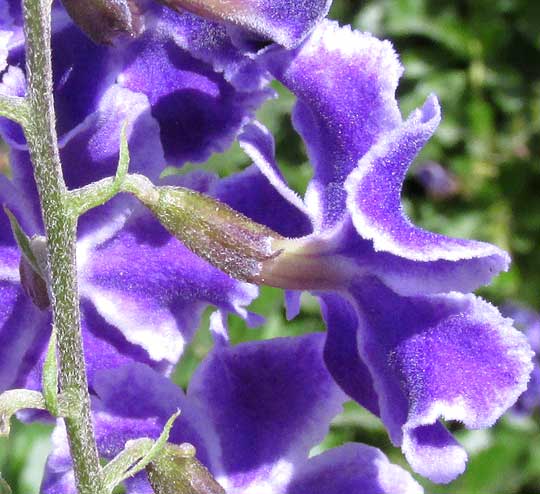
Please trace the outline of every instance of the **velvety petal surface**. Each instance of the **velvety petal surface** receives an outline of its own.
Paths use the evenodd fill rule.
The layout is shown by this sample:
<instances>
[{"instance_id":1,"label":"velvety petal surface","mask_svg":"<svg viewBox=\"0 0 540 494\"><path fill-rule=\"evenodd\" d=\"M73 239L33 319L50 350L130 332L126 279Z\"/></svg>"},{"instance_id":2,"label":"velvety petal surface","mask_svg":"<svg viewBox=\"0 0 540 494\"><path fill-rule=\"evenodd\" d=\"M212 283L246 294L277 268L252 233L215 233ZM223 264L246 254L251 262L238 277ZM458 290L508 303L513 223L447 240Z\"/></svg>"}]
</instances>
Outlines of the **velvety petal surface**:
<instances>
[{"instance_id":1,"label":"velvety petal surface","mask_svg":"<svg viewBox=\"0 0 540 494\"><path fill-rule=\"evenodd\" d=\"M35 382L29 378L40 355L40 351L47 343L47 338L50 333L51 321L49 314L38 310L32 303L29 297L25 294L17 281L6 281L3 275L0 284L0 298L1 302L0 317L0 392L14 388L27 386L32 389L41 389L40 382ZM4 253L0 252L0 257Z\"/></svg>"},{"instance_id":2,"label":"velvety petal surface","mask_svg":"<svg viewBox=\"0 0 540 494\"><path fill-rule=\"evenodd\" d=\"M279 0L258 0L251 2L238 2L252 5L244 10L242 25L246 18L253 18L246 23L249 27L253 26L256 32L290 49L299 44L309 33L327 14L333 0L303 0L299 1Z\"/></svg>"},{"instance_id":3,"label":"velvety petal surface","mask_svg":"<svg viewBox=\"0 0 540 494\"><path fill-rule=\"evenodd\" d=\"M176 8L184 8L196 14L228 24L238 28L243 38L247 35L246 31L257 37L273 41L286 47L291 48L299 44L322 18L327 14L331 4L331 0L306 0L300 1L278 0L236 0L225 2L213 0L205 2L194 0L164 0L165 3Z\"/></svg>"},{"instance_id":4,"label":"velvety petal surface","mask_svg":"<svg viewBox=\"0 0 540 494\"><path fill-rule=\"evenodd\" d=\"M60 136L70 131L82 122L97 109L102 95L114 82L113 62L111 48L93 43L79 28L70 21L63 9L57 8L54 12L54 30L52 38L53 68L53 88L55 96L55 108L57 116L57 129Z\"/></svg>"},{"instance_id":5,"label":"velvety petal surface","mask_svg":"<svg viewBox=\"0 0 540 494\"><path fill-rule=\"evenodd\" d=\"M171 236L132 198L122 195L80 218L77 249L80 291L82 295L86 345L96 351L89 352L89 372L118 366L133 359L151 364L163 371L171 370L198 326L202 311L210 303L227 313L235 313L253 323L257 322L245 308L258 293L255 287L233 280L197 257ZM75 188L114 174L118 160L119 132L124 121L128 120L127 134L131 158L130 169L156 179L164 163L158 125L151 115L146 96L114 85L102 98L99 110L89 117L64 139L61 151L68 187ZM20 197L29 199L27 207L29 213L39 218L37 195L27 152L13 151L14 183L25 192ZM211 180L199 176L184 180L184 185L208 187ZM38 221L26 230L29 234L42 233ZM37 367L30 381L39 383L40 375ZM34 360L42 358L41 348Z\"/></svg>"},{"instance_id":6,"label":"velvety petal surface","mask_svg":"<svg viewBox=\"0 0 540 494\"><path fill-rule=\"evenodd\" d=\"M339 386L365 408L374 414L379 415L378 395L375 389L370 371L362 359L358 351L358 314L353 305L340 295L332 294L326 294L321 297L322 312L327 328L327 334L324 352L326 366Z\"/></svg>"},{"instance_id":7,"label":"velvety petal surface","mask_svg":"<svg viewBox=\"0 0 540 494\"><path fill-rule=\"evenodd\" d=\"M209 424L205 422L204 410L200 410L188 401L182 391L168 379L142 364L133 364L112 370L103 371L96 375L94 388L97 398L94 402L94 419L96 438L100 455L110 460L124 448L126 442L141 437L156 439L160 435L167 420L179 409L183 412L176 421L170 436L170 441L176 443L189 442L196 445L198 457L203 463L208 464L209 451L206 446L205 434L209 431ZM49 458L45 474L42 490L43 494L74 492L74 483L64 427L60 423L53 435L53 451ZM131 485L135 489L127 491L139 494L143 492L152 492L144 474L140 474Z\"/></svg>"},{"instance_id":8,"label":"velvety petal surface","mask_svg":"<svg viewBox=\"0 0 540 494\"><path fill-rule=\"evenodd\" d=\"M242 213L259 223L266 225L282 235L293 237L303 234L308 234L311 228L308 217L291 204L285 200L267 179L256 167L252 166L242 172L220 180L212 191L212 195L221 201L227 204L237 211Z\"/></svg>"},{"instance_id":9,"label":"velvety petal surface","mask_svg":"<svg viewBox=\"0 0 540 494\"><path fill-rule=\"evenodd\" d=\"M471 295L452 294L428 297L400 297L373 278L364 278L352 287L348 317L339 317L341 307L332 308L333 300L327 300L327 323L337 326L329 331L347 331L350 344L354 343L352 326L357 329L356 342L360 358L371 375L372 386L378 398L379 413L395 445L400 443L413 469L436 482L448 482L463 471L467 455L437 421L441 418L463 422L467 428L490 427L525 389L531 369L531 351L523 335L511 327L511 321L503 318L493 306ZM352 368L353 378L344 375L345 369L334 364L331 370L338 370L337 379L347 386L346 391L361 404L365 403L365 385L355 390L354 375L366 370ZM339 349L326 354L327 361L333 362L339 358Z\"/></svg>"},{"instance_id":10,"label":"velvety petal surface","mask_svg":"<svg viewBox=\"0 0 540 494\"><path fill-rule=\"evenodd\" d=\"M345 493L356 494L420 494L424 492L421 486L414 480L410 474L401 468L390 463L383 453L376 449L365 445L357 444L348 444L341 447L329 450L322 454L312 458L304 465L296 471L292 480L286 491L286 494L341 494Z\"/></svg>"},{"instance_id":11,"label":"velvety petal surface","mask_svg":"<svg viewBox=\"0 0 540 494\"><path fill-rule=\"evenodd\" d=\"M225 25L217 22L211 21L186 11L181 10L177 12L155 4L146 14L147 23L151 25L153 30L159 33L160 38L172 40L182 49L188 51L194 57L212 66L215 71L224 75L225 79L235 86L240 91L251 91L260 89L268 83L268 76L264 67L254 62L254 54L244 51L235 46Z\"/></svg>"},{"instance_id":12,"label":"velvety petal surface","mask_svg":"<svg viewBox=\"0 0 540 494\"><path fill-rule=\"evenodd\" d=\"M9 51L9 42L13 35L13 21L9 12L9 6L6 0L0 1L0 72L3 72L7 66L7 59Z\"/></svg>"},{"instance_id":13,"label":"velvety petal surface","mask_svg":"<svg viewBox=\"0 0 540 494\"><path fill-rule=\"evenodd\" d=\"M282 199L298 210L297 217L301 212L305 218L306 227L302 228L287 235L291 237L296 237L304 235L310 232L312 228L307 228L307 221L310 217L310 212L298 194L291 190L281 172L275 158L275 142L271 132L258 122L254 122L246 127L239 137L239 144L271 185L273 190L283 197ZM256 197L252 197L251 203L262 202L269 194L269 192L262 183L257 187L263 198L256 201ZM283 218L290 216L291 213ZM278 207L276 203L274 207Z\"/></svg>"},{"instance_id":14,"label":"velvety petal surface","mask_svg":"<svg viewBox=\"0 0 540 494\"><path fill-rule=\"evenodd\" d=\"M234 47L224 27L189 15L180 15L160 6L145 7L145 32L135 40L125 40L114 47L96 45L73 24L59 3L53 11L53 70L57 129L62 140L81 125L95 112L104 110L104 96L118 85L146 95L152 108L152 116L159 122L162 144L169 164L180 165L187 161L205 161L212 152L225 150L232 142L243 124L249 120L257 107L270 95L271 91L261 89L267 80L262 75L264 71ZM24 45L11 46L9 54L10 71L17 71L17 76L3 81L0 91L20 95L24 90L24 73L18 67L24 67ZM18 126L2 119L0 129L14 146L25 147L24 137ZM236 88L224 79L223 70L238 81ZM239 89L242 84L250 80L251 90ZM189 31L194 28L201 30L199 34ZM0 47L5 36L0 35ZM207 40L196 43L203 36ZM216 41L218 31L221 39ZM181 43L187 37L189 42Z\"/></svg>"},{"instance_id":15,"label":"velvety petal surface","mask_svg":"<svg viewBox=\"0 0 540 494\"><path fill-rule=\"evenodd\" d=\"M306 41L295 52L275 51L269 54L268 64L271 71L298 99L293 116L293 122L305 142L315 172L306 196L306 201L313 215L317 230L332 225L345 213L345 194L343 183L358 161L383 134L392 130L402 122L395 96L395 92L402 69L390 43L380 41L370 35L353 31L348 27L340 27L335 22L323 21Z\"/></svg>"},{"instance_id":16,"label":"velvety petal surface","mask_svg":"<svg viewBox=\"0 0 540 494\"><path fill-rule=\"evenodd\" d=\"M161 139L169 165L181 165L188 161L205 161L212 152L223 151L228 148L243 125L252 117L255 110L269 95L268 91L239 92L207 63L195 58L188 52L179 47L171 36L163 37L163 32L155 32L149 29L141 38L127 47L125 66L117 79L122 86L146 95L152 107L152 114L159 123Z\"/></svg>"},{"instance_id":17,"label":"velvety petal surface","mask_svg":"<svg viewBox=\"0 0 540 494\"><path fill-rule=\"evenodd\" d=\"M96 393L100 400L97 406L100 411L96 415L96 425L98 446L103 456L111 458L123 449L125 441L139 437L149 437L155 439L159 436L166 422L177 410L181 410L181 415L176 421L170 436L170 441L174 443L190 442L196 446L199 459L208 465L212 450L206 439L210 425L206 420L205 411L201 410L187 399L182 390L168 379L158 374L142 364L134 364L111 371L105 371L97 376L95 386Z\"/></svg>"},{"instance_id":18,"label":"velvety petal surface","mask_svg":"<svg viewBox=\"0 0 540 494\"><path fill-rule=\"evenodd\" d=\"M334 246L330 249L329 254L345 257L355 264L355 276L364 276L366 271L372 273L398 294L405 296L444 293L452 291L469 292L489 283L501 270L507 268L508 255L494 246L472 241L462 241L470 244L472 250L480 244L487 254L469 258L465 255L460 259L451 260L443 259L431 261L422 261L410 259L387 252L374 250L373 241L362 238L358 233L351 217L347 217L324 237L327 245ZM450 242L455 239L447 238Z\"/></svg>"},{"instance_id":19,"label":"velvety petal surface","mask_svg":"<svg viewBox=\"0 0 540 494\"><path fill-rule=\"evenodd\" d=\"M349 266L348 279L365 275L366 270L374 274L395 291L404 296L446 292L454 290L468 292L488 283L506 263L506 255L494 247L470 241L471 249L479 245L495 254L471 259L453 260L420 261L387 252L374 250L372 241L360 236L348 212L344 212L344 218L332 228L315 234L311 237L319 243L322 257L333 257L336 265L345 261ZM239 138L240 144L259 170L258 176L253 170L221 182L225 188L230 184L231 194L218 194L219 198L253 219L270 227L287 237L299 237L311 234L312 228L308 209L300 197L288 186L281 173L275 158L273 136L261 125L257 123L247 126ZM242 194L234 194L232 186L242 189Z\"/></svg>"},{"instance_id":20,"label":"velvety petal surface","mask_svg":"<svg viewBox=\"0 0 540 494\"><path fill-rule=\"evenodd\" d=\"M13 0L2 0L0 3L0 94L4 95L19 96L24 96L25 88L24 74L20 68L13 66L13 53L17 52L24 42L24 38L22 30L22 19L20 2ZM5 118L0 118L0 133L9 140L12 136L22 140L22 133L18 125Z\"/></svg>"},{"instance_id":21,"label":"velvety petal surface","mask_svg":"<svg viewBox=\"0 0 540 494\"><path fill-rule=\"evenodd\" d=\"M199 402L206 411L215 429L220 447L219 466L213 467L218 479L229 493L256 492L281 492L290 478L296 463L306 458L310 449L324 438L330 421L340 411L345 396L334 383L324 365L322 354L324 334L313 334L295 338L282 338L256 343L247 343L221 351L217 350L205 360L193 377L188 392L188 398Z\"/></svg>"},{"instance_id":22,"label":"velvety petal surface","mask_svg":"<svg viewBox=\"0 0 540 494\"><path fill-rule=\"evenodd\" d=\"M22 23L22 6L20 1L16 0L3 0L0 3L0 11L2 14L0 22L0 25L4 31L10 32L12 36L10 38L8 44L8 49L12 49L14 46L18 46L23 42Z\"/></svg>"},{"instance_id":23,"label":"velvety petal surface","mask_svg":"<svg viewBox=\"0 0 540 494\"><path fill-rule=\"evenodd\" d=\"M83 298L92 302L101 316L109 323L118 328L129 342L142 346L153 360L176 363L186 342L190 340L198 326L201 313L208 304L212 304L227 312L232 312L248 319L249 315L245 308L257 294L256 287L233 280L192 253L162 227L151 214L141 208L127 219L120 217L115 220L121 228L111 231L115 221L83 239L89 252L80 261L80 287Z\"/></svg>"},{"instance_id":24,"label":"velvety petal surface","mask_svg":"<svg viewBox=\"0 0 540 494\"><path fill-rule=\"evenodd\" d=\"M135 362L144 363L161 373L168 374L171 370L172 366L170 362L152 360L144 348L128 341L120 330L106 321L89 301L83 300L81 304L81 322L86 368L90 390L94 390L95 377L100 371L120 368ZM51 317L49 313L42 313L42 324L31 342L31 346L25 358L25 364L19 372L19 383L25 387L32 389L41 389L43 365L46 357L47 345L49 340L51 328ZM25 314L29 315L38 310L32 307ZM27 316L22 319L28 321Z\"/></svg>"},{"instance_id":25,"label":"velvety petal surface","mask_svg":"<svg viewBox=\"0 0 540 494\"><path fill-rule=\"evenodd\" d=\"M109 48L97 45L90 40L72 23L60 4L56 3L52 13L53 21L52 43L53 81L53 88L55 96L55 108L57 116L57 131L61 137L81 123L97 109L101 96L114 81L114 61ZM16 42L11 43L8 63L22 74L25 66L25 56L23 39L21 35ZM23 147L25 142L21 129L12 125L3 125L6 121L2 121L2 129L12 145ZM3 86L14 86L3 80ZM20 93L21 82L16 93ZM17 77L21 81L25 80L21 77ZM11 87L11 94L15 93ZM21 28L23 23L19 22Z\"/></svg>"},{"instance_id":26,"label":"velvety petal surface","mask_svg":"<svg viewBox=\"0 0 540 494\"><path fill-rule=\"evenodd\" d=\"M494 273L508 268L509 256L492 245L483 243L447 237L415 227L406 216L401 205L401 189L408 168L416 156L435 130L440 120L440 109L436 98L430 97L422 109L414 112L402 126L380 139L360 160L357 167L346 180L345 186L348 196L347 205L358 233L364 238L372 240L376 251L382 251L406 258L423 262L441 260L458 261L481 258L485 260L487 271Z\"/></svg>"},{"instance_id":27,"label":"velvety petal surface","mask_svg":"<svg viewBox=\"0 0 540 494\"><path fill-rule=\"evenodd\" d=\"M196 446L199 459L208 466L229 493L254 492L283 493L296 465L305 462L310 449L324 438L332 418L340 411L345 395L335 386L322 361L323 334L314 334L295 338L286 338L243 344L233 347L220 345L204 360L192 378L187 396L171 382L141 363L98 373L94 381L94 389L97 396L95 420L97 440L102 455L109 459L120 451L127 440L142 436L156 438L168 418L179 408L182 412L172 431L170 439L173 443L190 442ZM70 464L61 443L49 461L45 493L56 492L69 481ZM137 486L144 488L145 482L140 479Z\"/></svg>"},{"instance_id":28,"label":"velvety petal surface","mask_svg":"<svg viewBox=\"0 0 540 494\"><path fill-rule=\"evenodd\" d=\"M508 267L509 259L506 253L489 244L449 238L417 228L405 217L401 203L401 187L409 165L436 128L440 119L438 102L432 97L406 121L402 121L395 96L395 92L402 69L390 44L326 20L319 25L307 41L293 53L274 50L268 53L267 62L272 73L298 97L293 117L295 126L303 138L315 171L307 191L306 200L316 232L333 230L326 241L337 245L336 253L355 258L360 270L370 269L395 290L404 295L474 289L489 282L494 275ZM289 202L298 203L268 171L277 167L261 130L255 138L251 129L244 149ZM349 214L357 231L349 231Z\"/></svg>"},{"instance_id":29,"label":"velvety petal surface","mask_svg":"<svg viewBox=\"0 0 540 494\"><path fill-rule=\"evenodd\" d=\"M103 96L97 111L88 117L62 140L60 151L66 183L69 189L74 189L115 174L119 155L121 127L127 122L126 135L130 151L130 172L144 174L155 181L165 165L159 134L159 126L150 114L146 96L113 85ZM104 206L92 210L81 217L78 226L79 242L88 242L85 238L105 223L114 228L114 217L123 213L127 214L137 203L124 195L115 198ZM35 217L40 218L38 196L29 155L26 151L12 150L11 157L15 186L23 192ZM41 226L37 231L33 230L27 233L43 233Z\"/></svg>"}]
</instances>

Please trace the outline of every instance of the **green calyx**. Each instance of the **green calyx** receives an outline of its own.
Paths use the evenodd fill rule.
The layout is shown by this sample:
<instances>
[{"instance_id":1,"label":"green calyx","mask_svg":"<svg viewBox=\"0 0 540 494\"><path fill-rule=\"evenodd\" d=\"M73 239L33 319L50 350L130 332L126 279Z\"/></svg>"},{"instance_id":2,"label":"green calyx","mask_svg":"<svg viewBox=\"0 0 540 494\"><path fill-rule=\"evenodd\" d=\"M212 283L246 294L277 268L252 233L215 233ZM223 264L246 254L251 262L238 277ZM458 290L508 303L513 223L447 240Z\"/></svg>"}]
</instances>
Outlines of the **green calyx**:
<instances>
[{"instance_id":1,"label":"green calyx","mask_svg":"<svg viewBox=\"0 0 540 494\"><path fill-rule=\"evenodd\" d=\"M155 494L226 494L225 490L214 478L208 470L195 456L196 452L194 447L190 444L174 445L168 444L161 452L146 468L147 474Z\"/></svg>"}]
</instances>

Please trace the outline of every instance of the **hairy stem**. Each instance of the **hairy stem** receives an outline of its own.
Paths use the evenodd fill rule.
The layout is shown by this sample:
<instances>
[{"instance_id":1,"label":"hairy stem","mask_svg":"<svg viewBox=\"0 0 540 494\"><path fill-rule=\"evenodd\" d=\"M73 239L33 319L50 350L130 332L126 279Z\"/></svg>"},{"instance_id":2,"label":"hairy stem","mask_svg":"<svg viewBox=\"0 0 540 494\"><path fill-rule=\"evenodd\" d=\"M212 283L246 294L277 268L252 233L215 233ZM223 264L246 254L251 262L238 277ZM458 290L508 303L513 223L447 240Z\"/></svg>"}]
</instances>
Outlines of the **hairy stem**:
<instances>
[{"instance_id":1,"label":"hairy stem","mask_svg":"<svg viewBox=\"0 0 540 494\"><path fill-rule=\"evenodd\" d=\"M27 119L27 107L26 102L23 98L14 96L4 95L0 94L0 116L5 117L24 125Z\"/></svg>"},{"instance_id":2,"label":"hairy stem","mask_svg":"<svg viewBox=\"0 0 540 494\"><path fill-rule=\"evenodd\" d=\"M60 386L63 393L79 406L76 414L65 419L79 494L105 494L105 490L92 424L81 333L78 291L76 273L76 216L72 214L68 206L66 185L63 178L58 148L52 92L52 73L50 43L51 32L51 0L23 0L25 27L28 87L27 103L28 111L25 132L34 168L34 173L39 192L48 248L48 264L50 280L50 293L54 323L57 332Z\"/></svg>"}]
</instances>

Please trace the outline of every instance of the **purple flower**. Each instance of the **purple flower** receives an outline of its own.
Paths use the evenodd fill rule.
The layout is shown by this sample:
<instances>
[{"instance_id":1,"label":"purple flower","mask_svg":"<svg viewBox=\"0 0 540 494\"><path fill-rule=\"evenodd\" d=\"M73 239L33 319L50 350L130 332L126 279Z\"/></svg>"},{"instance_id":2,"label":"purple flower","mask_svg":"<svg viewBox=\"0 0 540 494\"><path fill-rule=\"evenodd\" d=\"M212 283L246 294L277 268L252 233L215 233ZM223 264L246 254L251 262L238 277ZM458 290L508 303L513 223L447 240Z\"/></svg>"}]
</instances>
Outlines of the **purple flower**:
<instances>
[{"instance_id":1,"label":"purple flower","mask_svg":"<svg viewBox=\"0 0 540 494\"><path fill-rule=\"evenodd\" d=\"M512 318L517 328L524 332L535 354L534 363L534 368L526 391L520 397L512 409L512 411L520 415L531 414L540 407L540 314L537 312L521 304L514 302L508 302L502 305L501 310L504 316Z\"/></svg>"},{"instance_id":2,"label":"purple flower","mask_svg":"<svg viewBox=\"0 0 540 494\"><path fill-rule=\"evenodd\" d=\"M299 238L274 243L274 248L283 250L280 256L262 268L261 275L268 283L287 288L312 290L319 294L328 330L324 359L335 379L347 393L366 408L381 417L395 445L400 445L414 470L437 482L448 482L464 470L467 455L438 419L457 420L469 428L490 427L525 389L531 369L531 351L524 337L491 305L467 292L489 282L494 275L508 267L508 255L490 244L450 238L416 228L405 215L400 200L401 186L409 165L441 120L438 102L433 96L404 122L394 95L402 69L390 44L324 21L304 44L293 52L270 50L266 61L273 74L298 97L292 121L303 139L315 170L304 201L286 186L275 162L272 137L260 124L248 127L239 140L258 168L231 180L230 187L248 180L253 184L249 197L234 197L229 203L243 213L278 230L282 234ZM289 316L294 316L299 310L298 292L287 293ZM264 210L264 204L272 204L273 219Z\"/></svg>"},{"instance_id":3,"label":"purple flower","mask_svg":"<svg viewBox=\"0 0 540 494\"><path fill-rule=\"evenodd\" d=\"M212 152L225 150L271 91L264 88L267 78L253 61L253 55L237 48L229 32L232 28L185 13L178 14L153 2L141 2L142 34L134 40L118 39L115 47L94 45L75 25L58 2L54 4L52 42L55 103L61 155L67 186L72 189L114 174L118 155L120 127L128 120L132 172L143 173L156 182L165 165L206 160ZM98 368L112 368L133 360L146 363L161 371L169 372L197 328L202 310L209 304L246 318L252 325L261 321L244 309L257 294L256 288L229 278L187 250L182 244L169 236L134 200L119 196L109 203L83 216L79 223L78 262L83 330L90 382ZM16 386L39 388L41 364L50 329L50 314L35 307L19 283L19 256L7 223L3 217L1 258L2 314L0 321L0 390ZM10 146L14 181L2 180L2 200L13 209L28 234L42 234L41 216L24 137L18 125L0 118L0 131ZM0 0L0 92L19 96L25 94L24 43L20 1ZM295 23L288 31L285 18L275 20L272 30L296 44L328 9L327 1L303 10L305 3L296 10ZM215 179L200 174L188 179L191 187L210 194L217 187Z\"/></svg>"},{"instance_id":4,"label":"purple flower","mask_svg":"<svg viewBox=\"0 0 540 494\"><path fill-rule=\"evenodd\" d=\"M205 161L212 152L225 150L233 141L241 127L251 118L256 109L272 92L262 88L266 81L249 57L235 48L223 25L201 19L187 13L180 15L152 2L145 10L143 18L146 28L136 40L123 40L113 47L96 45L73 23L58 2L53 9L53 32L52 39L54 90L57 124L61 147L85 128L87 121L107 103L114 101L110 96L122 89L145 96L147 108L158 125L167 164L181 165L188 161ZM25 92L24 61L24 40L22 34L22 19L19 2L12 0L1 0L0 11L8 11L2 21L0 41L0 67L2 63L1 54L7 50L8 69L3 74L0 92L22 96ZM11 145L18 148L25 148L24 138L19 126L2 119L0 129ZM248 77L250 86L243 84Z\"/></svg>"},{"instance_id":5,"label":"purple flower","mask_svg":"<svg viewBox=\"0 0 540 494\"><path fill-rule=\"evenodd\" d=\"M135 40L118 39L115 47L94 45L73 23L58 2L53 8L53 33L52 37L54 92L61 155L67 186L72 189L114 174L118 155L120 127L128 120L131 171L145 174L156 182L165 165L205 160L212 152L226 149L260 104L272 93L264 88L268 78L253 60L254 55L235 46L240 30L184 12L178 14L153 2L141 2L143 31ZM166 233L134 200L121 196L83 216L79 223L78 263L84 336L90 382L97 369L114 367L135 359L168 373L196 329L203 309L210 303L220 308L223 313L234 312L254 324L261 321L243 308L258 294L255 287L234 280L207 264ZM19 283L19 256L4 217L1 256L4 312L0 321L1 349L0 390L16 386L40 387L40 366L50 330L50 315L35 308ZM41 216L24 137L18 125L0 118L0 131L11 147L12 184L3 179L2 200L12 207L28 234L42 234ZM21 6L17 0L0 0L0 92L18 95L25 94L24 49ZM282 13L294 14L289 26L286 18L273 15L266 34L294 44L328 11L328 1L289 5ZM210 194L219 188L215 179L198 173L182 183Z\"/></svg>"},{"instance_id":6,"label":"purple flower","mask_svg":"<svg viewBox=\"0 0 540 494\"><path fill-rule=\"evenodd\" d=\"M276 339L269 341L243 344L233 347L218 345L202 363L192 378L186 395L173 384L143 365L138 364L100 373L94 382L97 396L95 420L98 446L103 457L111 458L122 450L126 441L144 436L156 439L166 421L178 408L182 412L171 433L170 443L190 442L196 446L198 459L205 465L229 494L340 494L344 492L368 492L372 494L420 494L422 490L409 474L392 464L376 449L360 444L349 444L326 452L308 460L309 450L324 438L332 418L340 412L345 396L334 383L325 366L322 355L324 339L320 333L301 337ZM75 492L67 445L63 428L60 424L53 436L54 448L48 464L42 492L46 494ZM126 482L128 493L152 493L144 473Z\"/></svg>"},{"instance_id":7,"label":"purple flower","mask_svg":"<svg viewBox=\"0 0 540 494\"><path fill-rule=\"evenodd\" d=\"M127 196L123 196L81 218L77 251L83 331L88 374L91 382L96 369L117 367L133 360L146 363L167 374L176 363L199 325L201 313L208 304L215 305L226 313L234 313L248 320L251 325L261 321L244 308L258 295L255 287L232 279L193 254L155 222L149 213ZM0 249L3 310L0 322L0 338L3 343L0 352L0 389L24 386L39 390L41 369L51 324L50 312L38 310L19 284L19 255L5 215L1 215L2 243ZM3 178L0 196L22 222L28 234L42 234L28 154L24 152L12 152L14 183ZM75 156L83 149L89 153L78 157L92 169L113 168L120 136L108 132L107 117L101 114L94 126L68 143L61 152ZM129 128L133 165L140 168L151 162L159 166L163 161L156 124L148 115L146 119L137 119L137 127ZM215 185L216 178L198 174L183 178L184 185L209 193ZM138 111L135 99L123 99L118 114L109 115L115 126L125 118L124 109L132 115ZM155 154L151 157L145 151L148 140Z\"/></svg>"},{"instance_id":8,"label":"purple flower","mask_svg":"<svg viewBox=\"0 0 540 494\"><path fill-rule=\"evenodd\" d=\"M91 386L95 372L100 369L117 367L133 361L143 362L167 374L176 363L200 323L200 317L207 304L215 305L226 313L234 313L248 320L249 324L257 324L261 320L244 309L258 293L254 286L233 280L189 251L154 221L150 214L122 197L115 205L115 212L106 223L90 219L84 223L77 248L83 334L88 374ZM0 255L2 262L0 277L2 304L0 319L0 390L16 387L40 388L42 366L51 325L50 312L37 309L20 285L18 266L20 257L5 217L2 214ZM27 231L42 233L39 223L28 215L28 199L3 178L0 195L20 219Z\"/></svg>"},{"instance_id":9,"label":"purple flower","mask_svg":"<svg viewBox=\"0 0 540 494\"><path fill-rule=\"evenodd\" d=\"M192 56L175 42L174 36L190 33L189 23L219 29L218 25L158 8L147 12L148 29L137 41L120 48L99 47L89 42L58 5L54 11L55 94L65 179L71 189L114 174L118 158L120 127L127 120L132 171L146 174L156 181L170 158L181 164L188 159L205 159L211 151L227 146L266 91L239 91L208 63ZM79 223L78 262L83 329L90 381L97 369L114 367L133 360L146 363L166 373L176 362L198 326L201 313L208 304L248 319L252 325L260 321L244 309L258 293L255 287L231 279L190 252L163 229L133 199L123 196L83 216ZM2 307L0 322L0 390L23 386L39 389L41 363L50 331L50 313L36 309L19 283L19 257L6 217L2 215L0 252ZM20 129L3 119L0 127L11 147L12 182L2 178L1 199L13 210L29 235L42 234L41 217L28 154ZM8 54L9 68L3 73L1 90L23 95L25 83L21 67L23 53L19 3L0 0L0 12L8 13L0 19L0 45ZM208 193L216 186L215 179L195 174L187 185ZM146 57L161 70L152 87L139 87L147 78L148 67L141 62ZM175 139L168 139L169 119L175 119L187 128L176 130ZM175 19L182 19L186 29L172 30ZM196 108L199 121L189 115L189 104Z\"/></svg>"},{"instance_id":10,"label":"purple flower","mask_svg":"<svg viewBox=\"0 0 540 494\"><path fill-rule=\"evenodd\" d=\"M256 52L258 44L249 38L238 39L230 25L222 25L152 5L144 12L146 29L139 38L114 48L93 46L58 7L55 11L54 58L56 105L67 184L73 188L114 173L120 124L129 117L133 169L156 181L164 165L206 160L212 151L224 149L242 128L241 143L257 166L219 183L196 186L289 237L273 246L284 251L261 270L268 283L294 290L310 289L319 295L328 330L323 361L345 393L382 418L394 443L401 446L413 469L435 481L447 482L463 471L467 455L438 419L459 420L469 428L489 427L524 391L531 368L529 348L523 336L489 304L469 294L508 266L508 254L489 244L445 237L415 227L403 212L400 199L402 183L410 163L438 126L441 111L434 96L403 122L394 94L402 70L389 43L325 21L294 51L273 45ZM83 319L92 388L103 408L97 419L103 455L110 457L148 424L154 437L173 406L186 410L174 438L196 442L204 462L231 492L242 492L249 486L268 492L339 492L366 485L369 492L396 492L396 487L382 487L388 466L378 453L354 445L307 462L308 448L321 439L319 427L334 415L331 380L309 352L311 341L320 350L320 335L295 340L293 358L281 341L229 350L218 348L194 379L186 399L176 390L165 400L167 384L145 367L131 367L128 375L114 370L135 359L166 372L196 327L197 316L206 302L249 318L243 307L257 294L251 286L235 282L192 255L128 199L121 197L81 219L79 250ZM17 282L18 255L7 234L1 255L5 298L0 332L7 358L5 385L36 385L35 366L47 338L48 315L31 309ZM304 140L315 171L304 201L287 187L275 163L272 136L259 124L246 126L256 107L268 96L266 69L298 97L292 121ZM5 183L4 200L17 210L28 233L41 232L25 144L19 128L3 120L1 129L13 148L14 187ZM14 95L25 93L18 5L0 0L7 17L2 21L0 63L8 62L0 90ZM69 477L69 467L61 453L50 465L52 490ZM118 383L141 372L144 395ZM286 293L290 317L299 311L299 292ZM289 27L288 38L283 45L296 44L306 33ZM344 468L354 457L369 475ZM246 356L260 352L263 365L250 366ZM31 315L31 323L21 324L21 309ZM271 33L255 29L255 33L273 39ZM283 24L285 17L270 16Z\"/></svg>"}]
</instances>

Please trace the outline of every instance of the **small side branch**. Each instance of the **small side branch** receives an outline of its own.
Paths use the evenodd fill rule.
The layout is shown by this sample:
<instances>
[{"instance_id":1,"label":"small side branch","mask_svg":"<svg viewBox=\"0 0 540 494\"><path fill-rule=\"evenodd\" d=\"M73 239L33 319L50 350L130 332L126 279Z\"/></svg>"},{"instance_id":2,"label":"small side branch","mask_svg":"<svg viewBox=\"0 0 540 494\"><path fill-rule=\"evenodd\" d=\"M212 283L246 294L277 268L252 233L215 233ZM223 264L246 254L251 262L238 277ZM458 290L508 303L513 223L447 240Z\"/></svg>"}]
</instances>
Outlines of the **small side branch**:
<instances>
[{"instance_id":1,"label":"small side branch","mask_svg":"<svg viewBox=\"0 0 540 494\"><path fill-rule=\"evenodd\" d=\"M119 160L115 177L109 177L93 183L81 188L74 190L68 192L68 206L72 214L75 218L94 208L104 204L111 199L117 194L122 191L123 183L127 176L130 160L127 138L127 129L128 123L125 122L121 131Z\"/></svg>"},{"instance_id":2,"label":"small side branch","mask_svg":"<svg viewBox=\"0 0 540 494\"><path fill-rule=\"evenodd\" d=\"M7 118L24 126L27 124L28 116L28 106L26 101L24 98L20 97L5 95L0 95L0 116Z\"/></svg>"},{"instance_id":3,"label":"small side branch","mask_svg":"<svg viewBox=\"0 0 540 494\"><path fill-rule=\"evenodd\" d=\"M25 389L13 389L0 394L0 436L8 436L10 432L10 420L13 415L20 410L27 409L32 409L45 410L46 408L45 401L42 394L38 392Z\"/></svg>"},{"instance_id":4,"label":"small side branch","mask_svg":"<svg viewBox=\"0 0 540 494\"><path fill-rule=\"evenodd\" d=\"M155 441L148 438L141 438L127 443L125 449L108 464L104 467L103 472L104 481L110 492L123 481L134 476L143 470L160 454L167 444L169 436L175 421L180 414L179 410L171 416L165 425L160 437Z\"/></svg>"},{"instance_id":5,"label":"small side branch","mask_svg":"<svg viewBox=\"0 0 540 494\"><path fill-rule=\"evenodd\" d=\"M5 436L9 436L10 430L10 422L13 415L18 412L25 409L42 410L48 410L46 400L43 394L37 391L25 389L11 389L0 394L0 437ZM60 395L56 396L56 406L57 416L67 418L75 416L78 412L78 404L75 399L67 395Z\"/></svg>"}]
</instances>

